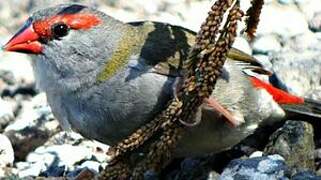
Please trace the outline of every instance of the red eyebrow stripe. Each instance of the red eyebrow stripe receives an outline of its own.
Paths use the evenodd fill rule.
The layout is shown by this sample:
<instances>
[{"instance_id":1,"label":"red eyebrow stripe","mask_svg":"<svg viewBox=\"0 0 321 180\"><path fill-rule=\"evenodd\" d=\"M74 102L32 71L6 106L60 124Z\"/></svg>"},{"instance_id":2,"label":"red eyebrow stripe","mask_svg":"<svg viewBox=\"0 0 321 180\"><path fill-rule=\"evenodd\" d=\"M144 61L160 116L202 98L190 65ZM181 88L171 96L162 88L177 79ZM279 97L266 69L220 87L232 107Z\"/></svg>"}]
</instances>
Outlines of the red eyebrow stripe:
<instances>
[{"instance_id":1,"label":"red eyebrow stripe","mask_svg":"<svg viewBox=\"0 0 321 180\"><path fill-rule=\"evenodd\" d=\"M92 27L96 26L101 23L101 19L96 16L92 14L86 13L81 13L79 14L68 14L58 15L42 20L34 22L33 25L34 30L39 36L44 37L51 37L51 27L53 24L61 22L66 24L67 25L72 29L77 29L75 30L82 29L89 29Z\"/></svg>"}]
</instances>

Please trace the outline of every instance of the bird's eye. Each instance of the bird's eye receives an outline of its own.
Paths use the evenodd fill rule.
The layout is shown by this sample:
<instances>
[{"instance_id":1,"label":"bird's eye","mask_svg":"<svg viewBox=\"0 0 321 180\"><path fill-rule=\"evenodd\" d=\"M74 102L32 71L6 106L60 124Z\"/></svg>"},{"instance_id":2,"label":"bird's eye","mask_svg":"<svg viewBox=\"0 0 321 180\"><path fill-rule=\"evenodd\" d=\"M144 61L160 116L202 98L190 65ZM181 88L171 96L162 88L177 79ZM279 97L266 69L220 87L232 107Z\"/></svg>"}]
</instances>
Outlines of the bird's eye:
<instances>
[{"instance_id":1,"label":"bird's eye","mask_svg":"<svg viewBox=\"0 0 321 180\"><path fill-rule=\"evenodd\" d=\"M52 29L53 35L53 37L58 39L59 38L67 35L69 31L69 27L66 24L62 23L58 23L54 25L53 25Z\"/></svg>"}]
</instances>

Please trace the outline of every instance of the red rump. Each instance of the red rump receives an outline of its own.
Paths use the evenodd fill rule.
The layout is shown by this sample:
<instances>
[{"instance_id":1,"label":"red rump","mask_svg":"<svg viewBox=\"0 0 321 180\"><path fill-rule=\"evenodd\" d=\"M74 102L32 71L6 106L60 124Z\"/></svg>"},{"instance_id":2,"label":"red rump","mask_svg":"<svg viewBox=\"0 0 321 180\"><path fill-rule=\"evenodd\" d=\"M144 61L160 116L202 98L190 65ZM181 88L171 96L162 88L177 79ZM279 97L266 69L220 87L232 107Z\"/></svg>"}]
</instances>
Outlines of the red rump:
<instances>
[{"instance_id":1,"label":"red rump","mask_svg":"<svg viewBox=\"0 0 321 180\"><path fill-rule=\"evenodd\" d=\"M254 87L258 88L262 88L272 95L273 99L280 104L300 104L304 103L304 99L303 98L292 95L284 91L274 87L270 84L258 79L259 78L251 77L251 81Z\"/></svg>"},{"instance_id":2,"label":"red rump","mask_svg":"<svg viewBox=\"0 0 321 180\"><path fill-rule=\"evenodd\" d=\"M72 29L77 29L75 30L82 29L88 29L99 24L101 21L98 17L92 14L87 13L83 13L81 14L69 14L57 15L43 20L37 21L33 24L34 31L40 36L42 37L49 38L52 36L51 32L51 28L53 24L60 23L64 23L70 27Z\"/></svg>"}]
</instances>

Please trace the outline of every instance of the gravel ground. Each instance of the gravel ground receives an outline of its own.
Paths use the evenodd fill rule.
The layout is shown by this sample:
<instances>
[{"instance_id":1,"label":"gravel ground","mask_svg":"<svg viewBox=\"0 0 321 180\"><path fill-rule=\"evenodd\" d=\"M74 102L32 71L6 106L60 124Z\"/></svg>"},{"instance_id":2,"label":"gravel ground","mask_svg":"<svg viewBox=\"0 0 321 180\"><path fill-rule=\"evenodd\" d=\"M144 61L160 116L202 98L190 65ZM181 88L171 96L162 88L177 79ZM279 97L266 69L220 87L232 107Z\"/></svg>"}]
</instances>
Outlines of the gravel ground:
<instances>
[{"instance_id":1,"label":"gravel ground","mask_svg":"<svg viewBox=\"0 0 321 180\"><path fill-rule=\"evenodd\" d=\"M86 170L97 174L106 164L106 153L108 146L86 139L75 133L62 131L47 104L45 94L38 92L34 85L35 81L30 64L30 59L27 55L0 52L0 177L20 178L41 176L50 177L75 177L80 172ZM321 101L321 0L266 0L256 38L253 42L249 42L240 35L234 46L256 57L267 69L272 70L276 73L273 80L282 88L297 95ZM316 176L321 174L321 149L320 124L293 123L288 121L270 137L271 132L265 132L266 136L260 135L248 140L231 150L210 157L190 158L176 161L160 175L151 177L160 177L168 179L216 179L221 175L222 179L235 179L239 177L271 179L276 178L321 178ZM58 3L75 2L94 6L112 16L126 22L130 21L149 20L165 22L181 26L197 31L214 1L202 0L156 0L152 1L134 0L129 1L121 0L76 0L72 1L62 0L53 1L45 0L41 1L31 0L13 0L11 1L0 1L0 44L4 44L29 15L32 11ZM285 137L296 137L303 140L296 143ZM242 7L249 6L249 0L242 0ZM302 155L298 149L302 149L310 155ZM289 145L289 149L279 149L284 144ZM266 142L254 146L252 142ZM293 162L298 165L293 168ZM291 153L292 157L286 154Z\"/></svg>"}]
</instances>

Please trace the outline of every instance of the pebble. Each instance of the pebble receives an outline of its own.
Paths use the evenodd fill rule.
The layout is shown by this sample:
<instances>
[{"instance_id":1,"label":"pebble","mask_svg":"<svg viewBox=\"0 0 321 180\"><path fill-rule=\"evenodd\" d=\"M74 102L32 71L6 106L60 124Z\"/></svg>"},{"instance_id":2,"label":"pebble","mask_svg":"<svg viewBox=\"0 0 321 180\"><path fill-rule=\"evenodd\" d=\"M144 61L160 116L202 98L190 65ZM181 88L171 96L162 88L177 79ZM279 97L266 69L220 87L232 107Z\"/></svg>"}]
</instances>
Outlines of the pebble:
<instances>
[{"instance_id":1,"label":"pebble","mask_svg":"<svg viewBox=\"0 0 321 180\"><path fill-rule=\"evenodd\" d=\"M35 126L39 126L39 121L41 124L45 124L48 121L54 118L52 114L51 110L46 100L46 95L43 93L41 93L34 97L33 97L31 101L26 101L22 102L22 107L20 111L19 115L14 123L10 124L5 130L6 131L14 130L15 131L21 130L25 128ZM54 129L49 129L49 131L54 131L57 127L58 126L50 127Z\"/></svg>"},{"instance_id":2,"label":"pebble","mask_svg":"<svg viewBox=\"0 0 321 180\"><path fill-rule=\"evenodd\" d=\"M88 148L80 146L74 146L66 144L64 145L57 145L46 147L42 146L38 148L33 152L28 155L26 160L30 163L35 163L37 162L42 163L46 165L55 165L62 166L64 165L68 167L68 168L72 168L77 162L81 162L84 159L90 159L91 157L91 150ZM56 161L59 160L59 162Z\"/></svg>"},{"instance_id":3,"label":"pebble","mask_svg":"<svg viewBox=\"0 0 321 180\"><path fill-rule=\"evenodd\" d=\"M6 167L8 166L12 166L14 161L14 151L11 143L7 136L0 134L0 168Z\"/></svg>"},{"instance_id":4,"label":"pebble","mask_svg":"<svg viewBox=\"0 0 321 180\"><path fill-rule=\"evenodd\" d=\"M86 161L79 166L80 169L87 168L91 170L91 171L96 173L97 174L101 171L99 170L103 168L102 167L100 163L96 161Z\"/></svg>"},{"instance_id":5,"label":"pebble","mask_svg":"<svg viewBox=\"0 0 321 180\"><path fill-rule=\"evenodd\" d=\"M263 156L263 152L261 151L256 151L252 153L249 157L250 158L258 157L262 157Z\"/></svg>"},{"instance_id":6,"label":"pebble","mask_svg":"<svg viewBox=\"0 0 321 180\"><path fill-rule=\"evenodd\" d=\"M247 159L240 159L232 160L224 170L220 177L221 180L240 179L255 180L259 179L263 180L284 179L288 179L289 173L289 171L283 158L279 155L272 155L268 156L258 157Z\"/></svg>"},{"instance_id":7,"label":"pebble","mask_svg":"<svg viewBox=\"0 0 321 180\"><path fill-rule=\"evenodd\" d=\"M88 140L83 137L79 134L71 131L61 131L54 135L50 138L48 140L44 145L45 146L62 145L69 144L69 145L85 147L91 150L92 156L94 160L101 163L106 162L106 157L107 159L106 153L109 147L109 146L96 141Z\"/></svg>"},{"instance_id":8,"label":"pebble","mask_svg":"<svg viewBox=\"0 0 321 180\"><path fill-rule=\"evenodd\" d=\"M294 180L321 180L321 176L317 176L313 171L303 171L299 172L297 174L293 175L291 179Z\"/></svg>"},{"instance_id":9,"label":"pebble","mask_svg":"<svg viewBox=\"0 0 321 180\"><path fill-rule=\"evenodd\" d=\"M7 53L3 53L0 57L0 71L11 71L15 80L21 83L31 84L35 82L33 72L30 61L30 56L29 56L22 54L5 52Z\"/></svg>"},{"instance_id":10,"label":"pebble","mask_svg":"<svg viewBox=\"0 0 321 180\"><path fill-rule=\"evenodd\" d=\"M254 42L253 45L253 50L254 54L260 54L269 55L267 54L272 53L279 52L280 51L282 47L280 41L276 35L267 35L265 36L257 37Z\"/></svg>"},{"instance_id":11,"label":"pebble","mask_svg":"<svg viewBox=\"0 0 321 180\"><path fill-rule=\"evenodd\" d=\"M301 34L291 38L286 41L284 45L284 49L290 51L301 52L303 53L307 51L320 51L321 49L321 48L319 45L321 42L321 40L316 33L310 32L306 32L308 33Z\"/></svg>"},{"instance_id":12,"label":"pebble","mask_svg":"<svg viewBox=\"0 0 321 180\"><path fill-rule=\"evenodd\" d=\"M288 166L292 168L292 169L301 170L315 169L314 152L315 146L313 138L314 134L312 125L306 122L300 121L292 121L288 120L284 125L270 136L269 142L264 150L264 154L278 154L282 156L285 160Z\"/></svg>"},{"instance_id":13,"label":"pebble","mask_svg":"<svg viewBox=\"0 0 321 180\"><path fill-rule=\"evenodd\" d=\"M317 12L309 22L309 28L314 32L321 32L321 12L318 13Z\"/></svg>"},{"instance_id":14,"label":"pebble","mask_svg":"<svg viewBox=\"0 0 321 180\"><path fill-rule=\"evenodd\" d=\"M33 177L38 176L41 172L46 170L46 168L47 168L45 164L40 162L36 163L32 163L23 162L19 163L16 163L16 164L18 171L18 176L19 178L23 178L33 176Z\"/></svg>"},{"instance_id":15,"label":"pebble","mask_svg":"<svg viewBox=\"0 0 321 180\"><path fill-rule=\"evenodd\" d=\"M272 66L273 66L271 62L271 58L267 55L260 54L256 54L255 56L254 54L254 58L256 58L260 64L264 67L264 69L268 70L272 72L273 71Z\"/></svg>"},{"instance_id":16,"label":"pebble","mask_svg":"<svg viewBox=\"0 0 321 180\"><path fill-rule=\"evenodd\" d=\"M15 107L14 102L12 103L9 102L4 100L0 97L0 132L2 132L7 125L14 119L14 115Z\"/></svg>"},{"instance_id":17,"label":"pebble","mask_svg":"<svg viewBox=\"0 0 321 180\"><path fill-rule=\"evenodd\" d=\"M279 85L286 90L291 93L303 97L305 97L307 93L314 89L318 88L320 86L321 78L320 73L321 75L321 53L316 51L307 51L303 53L302 52L286 51L287 52L282 52L275 54L272 58L273 69L276 75Z\"/></svg>"},{"instance_id":18,"label":"pebble","mask_svg":"<svg viewBox=\"0 0 321 180\"><path fill-rule=\"evenodd\" d=\"M234 47L240 50L241 50L246 53L250 55L252 54L252 47L251 49L250 45L246 39L242 37L236 37L233 46Z\"/></svg>"},{"instance_id":19,"label":"pebble","mask_svg":"<svg viewBox=\"0 0 321 180\"><path fill-rule=\"evenodd\" d=\"M321 12L321 1L319 0L305 0L305 2L301 3L297 3L297 7L299 8L300 12L302 12L308 21L311 21L315 15L316 14L320 12Z\"/></svg>"},{"instance_id":20,"label":"pebble","mask_svg":"<svg viewBox=\"0 0 321 180\"><path fill-rule=\"evenodd\" d=\"M261 19L257 30L257 36L264 35L273 34L271 33L279 35L284 38L288 38L308 31L309 30L308 25L308 23L305 16L297 10L297 7L293 5L291 6L282 6L275 3L272 3L265 6L264 7L261 14L260 19Z\"/></svg>"}]
</instances>

